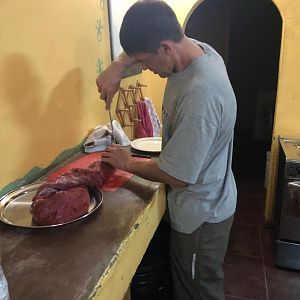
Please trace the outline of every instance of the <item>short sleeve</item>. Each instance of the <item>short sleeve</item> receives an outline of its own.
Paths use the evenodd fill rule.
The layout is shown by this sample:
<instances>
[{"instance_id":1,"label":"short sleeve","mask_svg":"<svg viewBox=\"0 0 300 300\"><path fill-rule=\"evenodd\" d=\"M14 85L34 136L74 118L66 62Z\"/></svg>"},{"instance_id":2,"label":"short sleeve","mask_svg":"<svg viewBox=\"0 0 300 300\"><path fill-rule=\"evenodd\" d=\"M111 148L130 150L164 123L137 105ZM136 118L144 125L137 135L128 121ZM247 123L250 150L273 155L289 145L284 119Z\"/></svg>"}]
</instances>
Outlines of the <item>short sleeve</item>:
<instances>
[{"instance_id":1,"label":"short sleeve","mask_svg":"<svg viewBox=\"0 0 300 300\"><path fill-rule=\"evenodd\" d=\"M198 113L194 112L185 112L181 118L177 120L176 127L171 137L166 144L159 157L158 162L159 168L171 176L186 183L193 184L196 182L208 156L212 145L217 134L218 127Z\"/></svg>"}]
</instances>

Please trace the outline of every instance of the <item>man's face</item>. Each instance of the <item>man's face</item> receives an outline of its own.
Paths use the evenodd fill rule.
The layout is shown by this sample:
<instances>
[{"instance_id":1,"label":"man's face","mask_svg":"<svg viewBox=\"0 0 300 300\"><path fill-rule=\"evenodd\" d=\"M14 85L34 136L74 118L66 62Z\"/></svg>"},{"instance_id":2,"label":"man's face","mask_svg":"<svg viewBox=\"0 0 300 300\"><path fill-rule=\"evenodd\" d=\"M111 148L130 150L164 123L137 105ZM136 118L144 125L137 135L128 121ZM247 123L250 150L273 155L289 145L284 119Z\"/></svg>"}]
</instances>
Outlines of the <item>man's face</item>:
<instances>
[{"instance_id":1,"label":"man's face","mask_svg":"<svg viewBox=\"0 0 300 300\"><path fill-rule=\"evenodd\" d=\"M170 76L173 71L174 65L172 61L170 56L165 53L166 52L159 48L157 53L156 54L152 53L141 53L133 54L132 57L139 63L140 63L143 70L147 70L147 69L163 78Z\"/></svg>"}]
</instances>

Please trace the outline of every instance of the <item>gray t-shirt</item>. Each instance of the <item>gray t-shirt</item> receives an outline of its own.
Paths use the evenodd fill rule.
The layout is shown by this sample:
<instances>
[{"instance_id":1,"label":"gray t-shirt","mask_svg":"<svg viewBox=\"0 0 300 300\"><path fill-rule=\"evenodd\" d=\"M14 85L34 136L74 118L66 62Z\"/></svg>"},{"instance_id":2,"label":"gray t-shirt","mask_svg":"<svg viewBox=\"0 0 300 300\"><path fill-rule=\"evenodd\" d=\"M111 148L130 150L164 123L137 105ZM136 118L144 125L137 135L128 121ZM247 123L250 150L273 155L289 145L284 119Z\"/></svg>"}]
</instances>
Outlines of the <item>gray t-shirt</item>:
<instances>
[{"instance_id":1,"label":"gray t-shirt","mask_svg":"<svg viewBox=\"0 0 300 300\"><path fill-rule=\"evenodd\" d=\"M178 73L174 73L168 78L163 101L163 149L157 161L159 168L171 176L188 183L188 187L182 188L168 187L167 197L172 229L184 233L191 233L195 230L204 222L217 223L233 215L236 207L236 186L231 167L232 159L234 128L236 116L236 99L222 58L213 48L206 44L197 42L204 49L204 55L194 59L186 69Z\"/></svg>"}]
</instances>

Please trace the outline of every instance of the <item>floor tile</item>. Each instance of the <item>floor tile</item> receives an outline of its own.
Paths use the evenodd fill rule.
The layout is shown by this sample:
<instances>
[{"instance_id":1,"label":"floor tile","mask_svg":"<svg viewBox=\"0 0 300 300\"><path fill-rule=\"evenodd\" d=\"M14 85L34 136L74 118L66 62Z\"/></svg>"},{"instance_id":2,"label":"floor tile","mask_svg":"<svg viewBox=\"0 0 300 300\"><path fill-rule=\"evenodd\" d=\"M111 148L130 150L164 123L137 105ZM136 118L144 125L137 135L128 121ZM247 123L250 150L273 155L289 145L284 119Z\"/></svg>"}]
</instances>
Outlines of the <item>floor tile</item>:
<instances>
[{"instance_id":1,"label":"floor tile","mask_svg":"<svg viewBox=\"0 0 300 300\"><path fill-rule=\"evenodd\" d=\"M225 300L254 300L253 298L249 298L251 299L243 297L238 297L225 295Z\"/></svg>"},{"instance_id":2,"label":"floor tile","mask_svg":"<svg viewBox=\"0 0 300 300\"><path fill-rule=\"evenodd\" d=\"M269 300L300 300L300 272L294 271L283 270L278 268L267 268L266 271L267 285L269 293Z\"/></svg>"},{"instance_id":3,"label":"floor tile","mask_svg":"<svg viewBox=\"0 0 300 300\"><path fill-rule=\"evenodd\" d=\"M266 190L264 186L264 180L263 178L255 177L237 177L236 180L237 187L238 193L240 196L245 195L262 196L266 194Z\"/></svg>"},{"instance_id":4,"label":"floor tile","mask_svg":"<svg viewBox=\"0 0 300 300\"><path fill-rule=\"evenodd\" d=\"M224 287L225 295L229 296L242 297L250 299L261 300L266 300L267 296L265 283L265 279L263 266L261 258L237 255L231 253L227 253L224 264L225 279L224 283Z\"/></svg>"},{"instance_id":5,"label":"floor tile","mask_svg":"<svg viewBox=\"0 0 300 300\"><path fill-rule=\"evenodd\" d=\"M238 223L234 223L232 227L228 249L228 252L231 252L237 254L261 257L261 247L260 242L259 229L257 225L242 224Z\"/></svg>"},{"instance_id":6,"label":"floor tile","mask_svg":"<svg viewBox=\"0 0 300 300\"><path fill-rule=\"evenodd\" d=\"M228 249L224 264L226 300L259 300L263 299L270 300L300 300L300 272L291 270L282 269L275 266L275 258L274 237L272 229L264 224L264 207L266 192L263 186L263 182L262 178L253 178L242 177L237 178L238 194L238 203Z\"/></svg>"},{"instance_id":7,"label":"floor tile","mask_svg":"<svg viewBox=\"0 0 300 300\"><path fill-rule=\"evenodd\" d=\"M240 223L262 225L264 224L264 215L265 197L263 196L257 196L249 195L239 196L238 194L237 206L235 216L235 223Z\"/></svg>"},{"instance_id":8,"label":"floor tile","mask_svg":"<svg viewBox=\"0 0 300 300\"><path fill-rule=\"evenodd\" d=\"M272 230L271 228L265 228L263 225L260 229L262 245L264 260L265 266L271 268L275 268L275 248L273 239L274 239L273 235Z\"/></svg>"}]
</instances>

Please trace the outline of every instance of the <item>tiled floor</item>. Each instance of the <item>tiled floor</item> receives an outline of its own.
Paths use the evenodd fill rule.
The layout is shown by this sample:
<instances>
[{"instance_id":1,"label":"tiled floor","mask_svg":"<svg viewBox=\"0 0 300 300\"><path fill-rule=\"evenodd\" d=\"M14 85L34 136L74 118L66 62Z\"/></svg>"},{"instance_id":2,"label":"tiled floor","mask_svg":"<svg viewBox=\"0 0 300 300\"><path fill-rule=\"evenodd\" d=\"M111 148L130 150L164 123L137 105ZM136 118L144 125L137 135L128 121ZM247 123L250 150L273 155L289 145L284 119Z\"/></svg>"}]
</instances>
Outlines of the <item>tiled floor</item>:
<instances>
[{"instance_id":1,"label":"tiled floor","mask_svg":"<svg viewBox=\"0 0 300 300\"><path fill-rule=\"evenodd\" d=\"M274 251L271 236L271 230L265 227L263 215L264 211L265 192L263 179L255 178L237 178L238 192L238 200L237 209L231 235L229 246L225 260L224 266L225 276L225 290L226 300L281 300L300 300L300 272L277 268L274 264Z\"/></svg>"}]
</instances>

